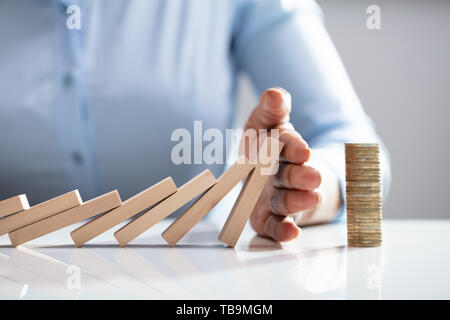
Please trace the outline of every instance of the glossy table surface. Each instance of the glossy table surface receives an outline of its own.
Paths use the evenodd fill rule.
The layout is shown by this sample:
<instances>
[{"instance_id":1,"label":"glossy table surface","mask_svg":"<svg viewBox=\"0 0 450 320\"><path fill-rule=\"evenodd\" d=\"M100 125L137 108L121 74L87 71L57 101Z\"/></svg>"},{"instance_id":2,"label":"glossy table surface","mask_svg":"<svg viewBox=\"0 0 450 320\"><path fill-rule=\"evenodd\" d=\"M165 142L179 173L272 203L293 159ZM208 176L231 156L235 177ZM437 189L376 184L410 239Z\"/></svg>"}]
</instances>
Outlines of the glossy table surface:
<instances>
[{"instance_id":1,"label":"glossy table surface","mask_svg":"<svg viewBox=\"0 0 450 320\"><path fill-rule=\"evenodd\" d=\"M77 226L65 228L17 248L11 248L7 235L0 238L0 299L79 299L135 298L154 299L392 299L450 299L450 220L385 220L383 224L384 244L378 248L347 248L345 223L303 228L300 239L282 245L256 236L248 226L235 249L225 247L216 238L221 227L205 221L200 223L174 248L169 248L160 235L170 221L164 221L148 231L125 248L119 248L112 235L115 228L97 238L82 248L75 248L68 234Z\"/></svg>"}]
</instances>

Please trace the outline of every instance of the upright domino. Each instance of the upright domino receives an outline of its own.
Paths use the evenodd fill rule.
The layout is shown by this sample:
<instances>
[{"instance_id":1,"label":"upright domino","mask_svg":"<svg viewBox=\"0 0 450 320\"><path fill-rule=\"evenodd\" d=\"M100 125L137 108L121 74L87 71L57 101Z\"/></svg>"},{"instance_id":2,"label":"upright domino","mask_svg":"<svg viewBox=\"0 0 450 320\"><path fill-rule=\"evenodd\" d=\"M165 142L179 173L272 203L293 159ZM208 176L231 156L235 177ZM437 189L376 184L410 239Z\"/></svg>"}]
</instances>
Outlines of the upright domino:
<instances>
[{"instance_id":1,"label":"upright domino","mask_svg":"<svg viewBox=\"0 0 450 320\"><path fill-rule=\"evenodd\" d=\"M119 207L105 214L90 221L71 232L72 239L77 247L79 247L102 233L148 208L159 202L177 191L177 187L171 178L168 177L127 200Z\"/></svg>"},{"instance_id":2,"label":"upright domino","mask_svg":"<svg viewBox=\"0 0 450 320\"><path fill-rule=\"evenodd\" d=\"M219 177L216 184L197 200L180 216L162 233L162 236L170 246L173 246L207 214L227 193L242 180L244 179L255 166L256 165L251 163L243 156L238 160L232 166Z\"/></svg>"},{"instance_id":3,"label":"upright domino","mask_svg":"<svg viewBox=\"0 0 450 320\"><path fill-rule=\"evenodd\" d=\"M0 236L18 229L38 221L49 217L64 211L81 205L82 201L78 190L75 190L62 195L32 207L29 209L6 217L0 220Z\"/></svg>"},{"instance_id":4,"label":"upright domino","mask_svg":"<svg viewBox=\"0 0 450 320\"><path fill-rule=\"evenodd\" d=\"M29 204L26 195L22 194L17 196L0 201L0 218L25 210L30 209Z\"/></svg>"},{"instance_id":5,"label":"upright domino","mask_svg":"<svg viewBox=\"0 0 450 320\"><path fill-rule=\"evenodd\" d=\"M9 233L9 235L11 242L14 247L60 229L102 213L109 211L121 205L121 200L118 191L113 191L88 201L81 205L36 222Z\"/></svg>"},{"instance_id":6,"label":"upright domino","mask_svg":"<svg viewBox=\"0 0 450 320\"><path fill-rule=\"evenodd\" d=\"M258 161L255 168L248 177L219 235L218 239L231 247L235 246L257 202L264 187L270 176L268 173L273 171L274 167L278 164L279 155L284 145L284 144L268 136L261 147L258 157ZM267 152L266 158L268 165L261 162L262 156L261 152ZM271 150L274 145L278 148L275 150Z\"/></svg>"},{"instance_id":7,"label":"upright domino","mask_svg":"<svg viewBox=\"0 0 450 320\"><path fill-rule=\"evenodd\" d=\"M146 212L117 231L116 231L114 235L121 246L124 246L158 222L165 218L188 202L207 190L216 183L216 180L209 170L206 170L179 188L179 190L171 196Z\"/></svg>"}]
</instances>

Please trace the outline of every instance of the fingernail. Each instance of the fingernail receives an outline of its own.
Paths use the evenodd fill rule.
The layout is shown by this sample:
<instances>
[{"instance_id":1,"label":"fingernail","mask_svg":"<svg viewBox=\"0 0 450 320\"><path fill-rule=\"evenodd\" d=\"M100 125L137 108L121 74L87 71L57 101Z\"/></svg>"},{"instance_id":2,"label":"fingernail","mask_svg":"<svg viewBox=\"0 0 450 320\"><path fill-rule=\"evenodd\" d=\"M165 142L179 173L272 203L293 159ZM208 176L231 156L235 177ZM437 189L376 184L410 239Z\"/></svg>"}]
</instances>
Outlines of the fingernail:
<instances>
[{"instance_id":1,"label":"fingernail","mask_svg":"<svg viewBox=\"0 0 450 320\"><path fill-rule=\"evenodd\" d=\"M266 98L265 105L266 108L274 106L280 107L279 108L284 111L288 109L289 107L288 99L286 94L282 91L276 88L273 88L269 90L268 89L267 93L271 103L269 107L269 102Z\"/></svg>"},{"instance_id":2,"label":"fingernail","mask_svg":"<svg viewBox=\"0 0 450 320\"><path fill-rule=\"evenodd\" d=\"M316 206L316 207L320 205L322 201L322 197L320 193L318 192L315 193L318 195L318 202Z\"/></svg>"},{"instance_id":3,"label":"fingernail","mask_svg":"<svg viewBox=\"0 0 450 320\"><path fill-rule=\"evenodd\" d=\"M308 152L307 156L306 161L309 161L311 157L311 149L310 148L306 149L308 150Z\"/></svg>"},{"instance_id":4,"label":"fingernail","mask_svg":"<svg viewBox=\"0 0 450 320\"><path fill-rule=\"evenodd\" d=\"M275 89L281 92L284 96L288 96L290 95L288 91L281 87L276 87L272 88Z\"/></svg>"},{"instance_id":5,"label":"fingernail","mask_svg":"<svg viewBox=\"0 0 450 320\"><path fill-rule=\"evenodd\" d=\"M298 232L295 238L293 239L296 239L300 237L301 233L301 228L297 226L298 230Z\"/></svg>"}]
</instances>

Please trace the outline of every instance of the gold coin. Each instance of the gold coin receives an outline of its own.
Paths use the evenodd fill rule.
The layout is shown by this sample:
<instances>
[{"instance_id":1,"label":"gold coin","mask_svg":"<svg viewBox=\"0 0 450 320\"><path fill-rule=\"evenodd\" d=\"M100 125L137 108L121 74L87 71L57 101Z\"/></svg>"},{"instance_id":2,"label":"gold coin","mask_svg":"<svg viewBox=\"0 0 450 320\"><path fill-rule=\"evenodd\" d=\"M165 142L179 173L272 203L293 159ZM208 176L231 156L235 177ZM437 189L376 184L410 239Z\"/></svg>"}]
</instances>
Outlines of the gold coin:
<instances>
[{"instance_id":1,"label":"gold coin","mask_svg":"<svg viewBox=\"0 0 450 320\"><path fill-rule=\"evenodd\" d=\"M356 146L354 147L363 146L370 146L370 147L374 146L378 146L380 145L376 142L345 142L345 146Z\"/></svg>"},{"instance_id":2,"label":"gold coin","mask_svg":"<svg viewBox=\"0 0 450 320\"><path fill-rule=\"evenodd\" d=\"M375 157L379 159L379 152L376 150L346 150L345 154L345 158L348 159L352 159L355 157L364 156L369 155L367 156Z\"/></svg>"},{"instance_id":3,"label":"gold coin","mask_svg":"<svg viewBox=\"0 0 450 320\"><path fill-rule=\"evenodd\" d=\"M382 213L381 208L358 208L356 209L347 207L346 213L351 216L358 217L381 217L382 215ZM362 210L364 209L365 211Z\"/></svg>"},{"instance_id":4,"label":"gold coin","mask_svg":"<svg viewBox=\"0 0 450 320\"><path fill-rule=\"evenodd\" d=\"M371 149L379 149L379 144L375 143L345 143L345 149L362 149L366 148Z\"/></svg>"},{"instance_id":5,"label":"gold coin","mask_svg":"<svg viewBox=\"0 0 450 320\"><path fill-rule=\"evenodd\" d=\"M355 225L352 224L347 226L347 232L350 233L363 233L363 234L369 231L377 232L381 233L382 231L381 224L376 225L369 225L371 224L365 225L359 225L355 224Z\"/></svg>"},{"instance_id":6,"label":"gold coin","mask_svg":"<svg viewBox=\"0 0 450 320\"><path fill-rule=\"evenodd\" d=\"M348 226L357 227L377 228L379 228L381 225L381 219L377 220L361 220L350 218L347 219Z\"/></svg>"},{"instance_id":7,"label":"gold coin","mask_svg":"<svg viewBox=\"0 0 450 320\"><path fill-rule=\"evenodd\" d=\"M360 150L352 152L347 150L345 154L345 158L346 162L351 162L355 160L359 160L363 158L372 158L372 162L373 161L379 162L380 157L378 152L369 151L365 150Z\"/></svg>"},{"instance_id":8,"label":"gold coin","mask_svg":"<svg viewBox=\"0 0 450 320\"><path fill-rule=\"evenodd\" d=\"M374 205L370 206L371 205L365 205L355 206L347 205L346 208L346 212L351 215L360 216L365 217L363 216L368 216L365 214L371 213L375 214L376 213L382 214L382 210L381 206Z\"/></svg>"},{"instance_id":9,"label":"gold coin","mask_svg":"<svg viewBox=\"0 0 450 320\"><path fill-rule=\"evenodd\" d=\"M381 225L382 218L380 217L370 217L366 218L356 217L351 215L347 215L347 222L350 224L356 225L358 223L369 223Z\"/></svg>"},{"instance_id":10,"label":"gold coin","mask_svg":"<svg viewBox=\"0 0 450 320\"><path fill-rule=\"evenodd\" d=\"M347 237L347 240L349 240L353 242L365 243L366 242L377 242L381 241L382 237L380 236L378 237L365 238L351 237Z\"/></svg>"},{"instance_id":11,"label":"gold coin","mask_svg":"<svg viewBox=\"0 0 450 320\"><path fill-rule=\"evenodd\" d=\"M351 221L347 220L347 229L361 230L368 229L366 230L373 229L377 229L381 230L381 221Z\"/></svg>"},{"instance_id":12,"label":"gold coin","mask_svg":"<svg viewBox=\"0 0 450 320\"><path fill-rule=\"evenodd\" d=\"M369 153L362 153L358 154L349 154L345 156L345 161L346 163L357 162L369 162L380 163L380 160L378 155L374 155Z\"/></svg>"},{"instance_id":13,"label":"gold coin","mask_svg":"<svg viewBox=\"0 0 450 320\"><path fill-rule=\"evenodd\" d=\"M381 204L379 203L369 203L371 202L364 203L360 203L356 204L351 202L347 202L346 207L348 211L352 211L354 209L358 210L359 209L364 209L381 210L382 208Z\"/></svg>"},{"instance_id":14,"label":"gold coin","mask_svg":"<svg viewBox=\"0 0 450 320\"><path fill-rule=\"evenodd\" d=\"M356 222L357 221L365 222L366 221L372 221L374 222L383 220L381 215L374 215L370 216L366 215L360 215L356 214L356 215L352 213L348 213L347 216L346 215L348 221Z\"/></svg>"},{"instance_id":15,"label":"gold coin","mask_svg":"<svg viewBox=\"0 0 450 320\"><path fill-rule=\"evenodd\" d=\"M358 163L347 163L346 168L346 170L350 171L353 170L376 170L380 171L380 165L376 163L370 163L360 162Z\"/></svg>"},{"instance_id":16,"label":"gold coin","mask_svg":"<svg viewBox=\"0 0 450 320\"><path fill-rule=\"evenodd\" d=\"M382 218L382 216L381 214L375 215L377 214L369 215L362 215L351 213L347 213L346 217L347 219L347 221L354 222L367 222L371 221L375 223L376 222L381 222Z\"/></svg>"},{"instance_id":17,"label":"gold coin","mask_svg":"<svg viewBox=\"0 0 450 320\"><path fill-rule=\"evenodd\" d=\"M375 148L346 148L345 153L345 155L350 155L364 153L368 153L376 155L379 155L379 149Z\"/></svg>"},{"instance_id":18,"label":"gold coin","mask_svg":"<svg viewBox=\"0 0 450 320\"><path fill-rule=\"evenodd\" d=\"M358 181L370 179L377 179L373 182L377 182L380 181L381 175L379 172L346 172L345 174L347 182L348 181L354 181L354 180Z\"/></svg>"},{"instance_id":19,"label":"gold coin","mask_svg":"<svg viewBox=\"0 0 450 320\"><path fill-rule=\"evenodd\" d=\"M357 209L348 208L351 209L346 211L347 215L353 215L356 217L381 217L382 215L382 211L373 209L374 210L363 210L361 211Z\"/></svg>"},{"instance_id":20,"label":"gold coin","mask_svg":"<svg viewBox=\"0 0 450 320\"><path fill-rule=\"evenodd\" d=\"M345 155L345 159L352 159L356 157L356 158L362 156L368 156L375 157L379 159L379 154L378 150L346 150Z\"/></svg>"},{"instance_id":21,"label":"gold coin","mask_svg":"<svg viewBox=\"0 0 450 320\"><path fill-rule=\"evenodd\" d=\"M357 187L359 186L348 186L347 184L346 189L347 193L356 193L354 194L367 192L369 193L373 193L373 192L377 193L381 192L381 186L369 187L363 186Z\"/></svg>"},{"instance_id":22,"label":"gold coin","mask_svg":"<svg viewBox=\"0 0 450 320\"><path fill-rule=\"evenodd\" d=\"M354 191L363 190L381 190L381 184L376 182L372 183L375 184L370 186L368 185L363 185L366 184L370 184L370 182L360 182L348 181L346 184L346 189L349 190L356 190Z\"/></svg>"},{"instance_id":23,"label":"gold coin","mask_svg":"<svg viewBox=\"0 0 450 320\"><path fill-rule=\"evenodd\" d=\"M378 241L382 239L382 235L381 234L367 235L349 234L347 234L347 238L348 240L357 241Z\"/></svg>"},{"instance_id":24,"label":"gold coin","mask_svg":"<svg viewBox=\"0 0 450 320\"><path fill-rule=\"evenodd\" d=\"M361 203L355 204L356 203L347 202L346 206L347 210L347 212L352 213L357 212L354 210L363 209L372 209L372 211L376 211L374 210L381 211L381 208L382 210L381 204L373 203L368 203L370 202L365 203Z\"/></svg>"},{"instance_id":25,"label":"gold coin","mask_svg":"<svg viewBox=\"0 0 450 320\"><path fill-rule=\"evenodd\" d=\"M375 228L370 228L365 227L363 228L355 226L356 227L351 226L347 226L347 229L348 233L369 234L382 234L381 227Z\"/></svg>"},{"instance_id":26,"label":"gold coin","mask_svg":"<svg viewBox=\"0 0 450 320\"><path fill-rule=\"evenodd\" d=\"M368 204L376 204L380 205L382 204L381 197L375 195L372 199L372 197L354 197L347 195L346 200L347 205L351 205Z\"/></svg>"},{"instance_id":27,"label":"gold coin","mask_svg":"<svg viewBox=\"0 0 450 320\"><path fill-rule=\"evenodd\" d=\"M378 148L373 148L369 147L363 148L364 147L356 148L348 147L345 149L346 153L350 153L367 152L371 152L376 153L378 154L380 149Z\"/></svg>"},{"instance_id":28,"label":"gold coin","mask_svg":"<svg viewBox=\"0 0 450 320\"><path fill-rule=\"evenodd\" d=\"M347 147L345 150L346 154L350 153L367 152L371 152L377 154L378 154L380 149L375 147L361 147L357 148Z\"/></svg>"},{"instance_id":29,"label":"gold coin","mask_svg":"<svg viewBox=\"0 0 450 320\"><path fill-rule=\"evenodd\" d=\"M347 199L359 201L363 201L367 199L372 200L381 201L381 196L378 194L372 194L358 193L354 193L350 192L352 193L347 193Z\"/></svg>"},{"instance_id":30,"label":"gold coin","mask_svg":"<svg viewBox=\"0 0 450 320\"><path fill-rule=\"evenodd\" d=\"M381 238L382 234L382 233L378 231L379 232L366 233L368 232L360 232L351 231L347 232L347 238L357 239L361 238L368 239L374 238L378 239Z\"/></svg>"},{"instance_id":31,"label":"gold coin","mask_svg":"<svg viewBox=\"0 0 450 320\"><path fill-rule=\"evenodd\" d=\"M373 208L367 207L363 207L347 206L346 208L346 212L350 214L358 215L362 215L362 216L370 214L377 214L382 215L382 208L381 206L377 207L371 207Z\"/></svg>"},{"instance_id":32,"label":"gold coin","mask_svg":"<svg viewBox=\"0 0 450 320\"><path fill-rule=\"evenodd\" d=\"M378 247L382 246L382 242L381 242L366 244L357 243L349 242L348 245L350 247Z\"/></svg>"},{"instance_id":33,"label":"gold coin","mask_svg":"<svg viewBox=\"0 0 450 320\"><path fill-rule=\"evenodd\" d=\"M352 197L352 198L365 197L380 197L381 199L381 193L380 191L370 190L360 190L356 191L352 190L346 190L346 196L347 198Z\"/></svg>"},{"instance_id":34,"label":"gold coin","mask_svg":"<svg viewBox=\"0 0 450 320\"><path fill-rule=\"evenodd\" d=\"M374 246L379 245L382 243L382 239L375 240L371 241L362 241L349 239L347 240L349 244L359 246Z\"/></svg>"},{"instance_id":35,"label":"gold coin","mask_svg":"<svg viewBox=\"0 0 450 320\"><path fill-rule=\"evenodd\" d=\"M348 171L345 173L346 177L363 178L368 177L366 176L377 177L381 177L379 170L377 171L371 171L359 169L357 170Z\"/></svg>"},{"instance_id":36,"label":"gold coin","mask_svg":"<svg viewBox=\"0 0 450 320\"><path fill-rule=\"evenodd\" d=\"M346 169L346 173L349 174L357 174L361 173L370 174L368 173L375 174L380 173L380 168L353 168L349 166L347 166Z\"/></svg>"},{"instance_id":37,"label":"gold coin","mask_svg":"<svg viewBox=\"0 0 450 320\"><path fill-rule=\"evenodd\" d=\"M361 170L353 170L350 172L348 171L345 173L346 177L351 178L362 179L367 177L376 178L380 178L381 176L379 171L371 171L365 170L367 171Z\"/></svg>"},{"instance_id":38,"label":"gold coin","mask_svg":"<svg viewBox=\"0 0 450 320\"><path fill-rule=\"evenodd\" d=\"M357 224L351 224L347 226L347 231L358 232L363 232L371 230L372 231L380 232L382 231L381 224L369 224L365 225Z\"/></svg>"},{"instance_id":39,"label":"gold coin","mask_svg":"<svg viewBox=\"0 0 450 320\"><path fill-rule=\"evenodd\" d=\"M381 191L381 185L378 183L372 183L375 185L363 185L365 184L369 184L371 183L358 182L354 182L350 181L346 183L346 190L348 190L350 192L358 192L359 190L368 191ZM357 184L359 183L360 185Z\"/></svg>"},{"instance_id":40,"label":"gold coin","mask_svg":"<svg viewBox=\"0 0 450 320\"><path fill-rule=\"evenodd\" d=\"M349 181L356 182L379 182L381 181L380 177L363 177L365 178L357 177L346 177L346 181L349 182Z\"/></svg>"},{"instance_id":41,"label":"gold coin","mask_svg":"<svg viewBox=\"0 0 450 320\"><path fill-rule=\"evenodd\" d=\"M358 199L356 198L367 197L378 197L382 200L381 191L369 190L360 190L356 191L352 190L346 190L346 199L353 198Z\"/></svg>"},{"instance_id":42,"label":"gold coin","mask_svg":"<svg viewBox=\"0 0 450 320\"><path fill-rule=\"evenodd\" d=\"M350 222L355 223L362 222L362 223L366 222L377 223L381 222L382 218L380 216L364 217L352 215L347 215L347 221Z\"/></svg>"},{"instance_id":43,"label":"gold coin","mask_svg":"<svg viewBox=\"0 0 450 320\"><path fill-rule=\"evenodd\" d=\"M373 239L357 239L347 238L347 241L351 243L366 244L371 244L382 243L380 242L384 240L380 237L381 238Z\"/></svg>"},{"instance_id":44,"label":"gold coin","mask_svg":"<svg viewBox=\"0 0 450 320\"><path fill-rule=\"evenodd\" d=\"M378 240L382 238L382 234L380 233L374 233L370 234L364 233L349 233L351 232L347 233L347 239L356 240Z\"/></svg>"},{"instance_id":45,"label":"gold coin","mask_svg":"<svg viewBox=\"0 0 450 320\"><path fill-rule=\"evenodd\" d=\"M354 165L375 165L379 166L380 164L380 163L379 159L369 160L353 160L349 159L345 161L346 167L348 167Z\"/></svg>"},{"instance_id":46,"label":"gold coin","mask_svg":"<svg viewBox=\"0 0 450 320\"><path fill-rule=\"evenodd\" d=\"M380 172L380 168L378 166L372 167L355 167L351 164L349 164L346 166L346 170L348 173L361 172L372 172L372 173L376 172L376 173Z\"/></svg>"},{"instance_id":47,"label":"gold coin","mask_svg":"<svg viewBox=\"0 0 450 320\"><path fill-rule=\"evenodd\" d=\"M368 205L372 204L372 205L376 204L380 206L382 205L382 203L381 199L375 199L377 198L371 199L369 198L371 197L358 197L360 198L352 197L353 198L347 197L346 202L348 207L363 205Z\"/></svg>"}]
</instances>

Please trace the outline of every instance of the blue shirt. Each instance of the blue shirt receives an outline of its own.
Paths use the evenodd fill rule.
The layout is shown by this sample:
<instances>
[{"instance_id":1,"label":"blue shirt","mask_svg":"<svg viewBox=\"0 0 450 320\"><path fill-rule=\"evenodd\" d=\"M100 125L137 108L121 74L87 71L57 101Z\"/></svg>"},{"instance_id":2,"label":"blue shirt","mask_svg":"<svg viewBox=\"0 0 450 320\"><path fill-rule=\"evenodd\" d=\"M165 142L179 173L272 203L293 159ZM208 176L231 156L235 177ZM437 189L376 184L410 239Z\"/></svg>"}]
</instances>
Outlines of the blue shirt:
<instances>
[{"instance_id":1,"label":"blue shirt","mask_svg":"<svg viewBox=\"0 0 450 320\"><path fill-rule=\"evenodd\" d=\"M365 114L334 48L323 26L320 8L313 1L277 0L180 0L36 1L17 0L0 2L0 198L26 192L33 204L78 187L85 200L118 187L123 200L170 175L179 186L207 167L217 176L224 167L220 165L175 165L169 160L174 143L169 140L174 129L183 128L192 129L194 120L203 120L203 129L216 128L224 131L232 126L237 78L240 73L247 73L258 93L272 86L284 86L292 95L292 122L312 148L330 149L330 163L343 182L344 175L343 141L380 141L369 118ZM81 7L81 29L68 29L66 8L73 2ZM389 174L387 155L383 149L383 177L387 186Z\"/></svg>"}]
</instances>

